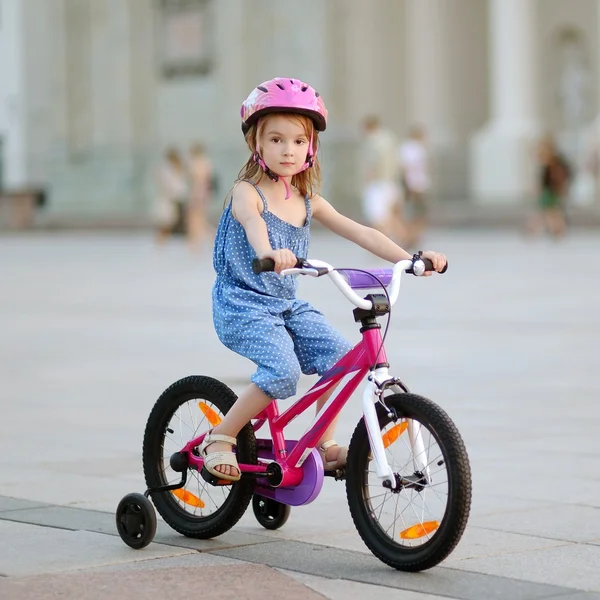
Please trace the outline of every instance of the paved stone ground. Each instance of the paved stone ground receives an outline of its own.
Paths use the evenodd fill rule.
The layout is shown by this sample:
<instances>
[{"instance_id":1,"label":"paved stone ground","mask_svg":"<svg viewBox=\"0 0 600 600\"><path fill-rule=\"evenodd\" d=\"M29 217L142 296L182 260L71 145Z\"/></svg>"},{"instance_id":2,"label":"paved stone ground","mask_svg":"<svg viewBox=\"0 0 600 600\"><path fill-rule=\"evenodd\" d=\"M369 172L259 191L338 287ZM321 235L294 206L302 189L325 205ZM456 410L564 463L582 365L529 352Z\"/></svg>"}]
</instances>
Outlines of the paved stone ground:
<instances>
[{"instance_id":1,"label":"paved stone ground","mask_svg":"<svg viewBox=\"0 0 600 600\"><path fill-rule=\"evenodd\" d=\"M156 398L172 381L189 374L207 374L227 381L236 392L243 388L252 366L221 347L212 330L210 312L211 264L207 257L190 256L179 239L158 252L145 234L33 233L0 237L0 537L0 599L43 598L138 598L145 594L200 594L207 598L278 595L284 586L288 597L346 599L368 597L389 599L600 598L600 426L598 356L600 345L600 235L581 230L559 244L546 240L526 242L508 231L431 231L426 245L446 252L451 262L447 276L406 280L391 326L387 347L393 373L402 377L412 389L437 401L449 412L463 434L471 459L474 485L472 515L462 542L443 564L422 574L398 573L379 562L367 551L350 521L343 484L328 480L314 504L293 509L290 521L279 531L262 530L249 511L232 531L211 541L188 540L161 523L154 543L139 552L128 549L115 534L114 511L123 494L145 490L139 461L145 420ZM302 296L316 303L350 339L359 339L349 305L328 280L302 280ZM341 266L374 266L381 263L356 247L318 232L310 254ZM360 415L359 403L347 406L340 421L338 441L347 442ZM304 430L308 421L300 419L289 427L290 438ZM227 585L218 586L219 573L227 572Z\"/></svg>"}]
</instances>

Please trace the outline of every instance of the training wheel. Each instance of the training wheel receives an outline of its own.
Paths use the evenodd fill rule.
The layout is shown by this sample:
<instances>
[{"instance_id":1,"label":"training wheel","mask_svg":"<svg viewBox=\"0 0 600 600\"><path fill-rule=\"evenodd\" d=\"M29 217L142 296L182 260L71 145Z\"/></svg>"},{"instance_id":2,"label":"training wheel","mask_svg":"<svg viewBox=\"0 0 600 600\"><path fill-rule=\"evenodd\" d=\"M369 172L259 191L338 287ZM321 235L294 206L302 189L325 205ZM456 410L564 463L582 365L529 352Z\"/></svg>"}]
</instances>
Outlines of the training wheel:
<instances>
[{"instance_id":1,"label":"training wheel","mask_svg":"<svg viewBox=\"0 0 600 600\"><path fill-rule=\"evenodd\" d=\"M136 549L141 549L150 544L154 537L156 532L157 524L156 514L153 506L150 500L142 494L136 493L130 493L121 500L117 508L116 515L116 524L118 532L122 540L130 547Z\"/></svg>"},{"instance_id":2,"label":"training wheel","mask_svg":"<svg viewBox=\"0 0 600 600\"><path fill-rule=\"evenodd\" d=\"M275 500L255 494L253 496L252 505L255 517L260 525L269 530L275 530L283 526L287 521L291 512L291 506L281 503Z\"/></svg>"}]
</instances>

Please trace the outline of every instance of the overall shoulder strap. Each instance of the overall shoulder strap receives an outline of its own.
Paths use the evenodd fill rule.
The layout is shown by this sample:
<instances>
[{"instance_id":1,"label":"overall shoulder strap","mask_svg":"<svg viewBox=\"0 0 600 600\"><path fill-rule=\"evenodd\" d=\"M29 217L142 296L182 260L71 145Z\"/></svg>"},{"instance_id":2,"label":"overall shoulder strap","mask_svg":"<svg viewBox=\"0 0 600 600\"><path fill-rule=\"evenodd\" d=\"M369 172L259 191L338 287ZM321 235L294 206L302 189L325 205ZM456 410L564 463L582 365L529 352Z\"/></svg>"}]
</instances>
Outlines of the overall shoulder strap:
<instances>
[{"instance_id":1,"label":"overall shoulder strap","mask_svg":"<svg viewBox=\"0 0 600 600\"><path fill-rule=\"evenodd\" d=\"M268 211L268 206L267 201L263 193L260 189L256 183L251 180L247 179L242 179L239 181L243 181L248 183L252 185L255 189L259 195L263 203L263 205L264 211Z\"/></svg>"}]
</instances>

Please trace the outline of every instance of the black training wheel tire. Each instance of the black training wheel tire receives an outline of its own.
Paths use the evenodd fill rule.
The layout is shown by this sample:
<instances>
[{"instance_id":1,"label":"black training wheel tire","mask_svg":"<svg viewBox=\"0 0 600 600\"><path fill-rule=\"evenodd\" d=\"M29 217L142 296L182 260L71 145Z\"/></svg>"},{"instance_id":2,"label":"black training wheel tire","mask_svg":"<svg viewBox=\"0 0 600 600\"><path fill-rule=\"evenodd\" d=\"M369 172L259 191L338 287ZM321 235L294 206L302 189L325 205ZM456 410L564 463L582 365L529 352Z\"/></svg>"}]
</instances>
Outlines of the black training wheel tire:
<instances>
[{"instance_id":1,"label":"black training wheel tire","mask_svg":"<svg viewBox=\"0 0 600 600\"><path fill-rule=\"evenodd\" d=\"M162 451L168 423L179 407L191 400L203 399L209 401L223 414L227 413L237 398L236 394L225 384L213 378L205 376L190 376L177 381L164 391L155 404L148 419L143 440L143 466L147 488L154 488L168 484L162 469L163 460ZM243 478L225 489L230 490L227 498L217 511L207 516L194 516L182 509L171 492L156 492L152 494L152 500L158 512L169 526L187 537L202 539L209 539L223 534L236 524L245 512L251 500L254 488L254 481L249 478ZM256 438L250 422L240 432L237 437L237 462L248 464L257 464Z\"/></svg>"},{"instance_id":2,"label":"black training wheel tire","mask_svg":"<svg viewBox=\"0 0 600 600\"><path fill-rule=\"evenodd\" d=\"M142 549L151 543L154 538L157 527L157 520L154 508L150 500L142 494L136 493L130 493L121 500L117 508L116 515L116 524L117 530L122 540L129 546L134 549Z\"/></svg>"},{"instance_id":3,"label":"black training wheel tire","mask_svg":"<svg viewBox=\"0 0 600 600\"><path fill-rule=\"evenodd\" d=\"M260 525L269 530L275 530L280 528L288 521L291 511L290 506L269 498L264 497L255 493L252 500L252 506L256 519Z\"/></svg>"},{"instance_id":4,"label":"black training wheel tire","mask_svg":"<svg viewBox=\"0 0 600 600\"><path fill-rule=\"evenodd\" d=\"M428 399L412 394L404 393L391 395L385 398L385 404L401 418L411 418L417 420L429 430L441 450L447 468L449 493L444 516L437 532L429 541L418 547L402 547L392 541L369 513L368 500L364 494L371 455L367 430L363 418L358 424L352 436L348 454L348 465L346 471L346 489L350 512L359 534L372 553L383 562L398 570L416 572L431 568L445 559L452 551L460 540L466 526L470 511L472 486L469 460L464 443L455 425L443 409ZM378 403L376 407L380 426L382 430L392 421L384 407Z\"/></svg>"}]
</instances>

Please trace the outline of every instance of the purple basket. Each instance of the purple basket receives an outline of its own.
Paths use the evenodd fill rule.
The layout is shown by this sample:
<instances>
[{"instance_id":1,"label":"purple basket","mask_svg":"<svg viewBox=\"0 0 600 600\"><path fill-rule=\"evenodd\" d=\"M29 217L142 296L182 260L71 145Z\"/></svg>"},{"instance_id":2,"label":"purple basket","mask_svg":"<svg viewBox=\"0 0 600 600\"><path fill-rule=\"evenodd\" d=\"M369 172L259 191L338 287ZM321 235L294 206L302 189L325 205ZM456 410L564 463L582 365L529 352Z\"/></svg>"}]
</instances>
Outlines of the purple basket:
<instances>
[{"instance_id":1,"label":"purple basket","mask_svg":"<svg viewBox=\"0 0 600 600\"><path fill-rule=\"evenodd\" d=\"M375 277L377 277L386 287L391 283L393 275L393 271L390 267L389 269L372 269L364 270L367 272L359 272L352 270L347 270L341 269L337 271L344 276L344 277L352 289L362 289L381 288L380 284Z\"/></svg>"}]
</instances>

